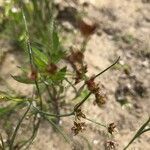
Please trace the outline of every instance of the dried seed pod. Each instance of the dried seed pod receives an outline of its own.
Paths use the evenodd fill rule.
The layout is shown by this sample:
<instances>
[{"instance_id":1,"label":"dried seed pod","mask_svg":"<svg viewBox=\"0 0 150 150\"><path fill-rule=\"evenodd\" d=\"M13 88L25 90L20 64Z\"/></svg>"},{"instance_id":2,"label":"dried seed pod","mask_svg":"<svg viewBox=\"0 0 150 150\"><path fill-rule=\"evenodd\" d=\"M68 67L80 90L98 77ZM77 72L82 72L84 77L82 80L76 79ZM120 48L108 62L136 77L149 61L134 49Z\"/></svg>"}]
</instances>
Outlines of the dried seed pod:
<instances>
[{"instance_id":1,"label":"dried seed pod","mask_svg":"<svg viewBox=\"0 0 150 150\"><path fill-rule=\"evenodd\" d=\"M80 31L83 35L83 36L87 38L88 37L93 34L97 27L97 24L92 22L88 19L82 19L84 20L79 20L78 22L78 26Z\"/></svg>"},{"instance_id":2,"label":"dried seed pod","mask_svg":"<svg viewBox=\"0 0 150 150\"><path fill-rule=\"evenodd\" d=\"M78 62L79 63L83 63L84 56L82 52L78 50L76 51L71 51L71 53L67 58L67 60L73 63Z\"/></svg>"},{"instance_id":3,"label":"dried seed pod","mask_svg":"<svg viewBox=\"0 0 150 150\"><path fill-rule=\"evenodd\" d=\"M80 72L76 72L76 77L74 78L75 80L75 84L78 84L80 82L82 78L82 74Z\"/></svg>"},{"instance_id":4,"label":"dried seed pod","mask_svg":"<svg viewBox=\"0 0 150 150\"><path fill-rule=\"evenodd\" d=\"M84 56L82 52L80 51L71 51L71 53L66 59L70 64L76 73L76 77L74 78L75 80L75 84L79 83L82 79L84 74L87 72L87 65L84 65L83 58L84 60Z\"/></svg>"},{"instance_id":5,"label":"dried seed pod","mask_svg":"<svg viewBox=\"0 0 150 150\"><path fill-rule=\"evenodd\" d=\"M83 78L84 75L87 71L87 66L85 65L83 66L79 66L79 67L76 71L75 84L79 83Z\"/></svg>"},{"instance_id":6,"label":"dried seed pod","mask_svg":"<svg viewBox=\"0 0 150 150\"><path fill-rule=\"evenodd\" d=\"M104 103L105 105L107 97L106 94L103 93L102 90L104 87L101 83L101 88L100 85L95 83L94 78L95 77L92 77L84 83L88 84L87 85L88 90L94 94L95 95L95 99L94 104L97 104L100 108Z\"/></svg>"},{"instance_id":7,"label":"dried seed pod","mask_svg":"<svg viewBox=\"0 0 150 150\"><path fill-rule=\"evenodd\" d=\"M84 56L82 52L80 51L78 51L74 53L74 57L75 61L80 62L78 63L83 63Z\"/></svg>"},{"instance_id":8,"label":"dried seed pod","mask_svg":"<svg viewBox=\"0 0 150 150\"><path fill-rule=\"evenodd\" d=\"M105 149L108 150L115 150L116 148L116 142L112 141L107 141L105 144Z\"/></svg>"},{"instance_id":9,"label":"dried seed pod","mask_svg":"<svg viewBox=\"0 0 150 150\"><path fill-rule=\"evenodd\" d=\"M79 122L79 123L75 121L74 122L74 126L70 129L73 131L74 135L76 135L80 132L84 131L86 126L85 123L86 122Z\"/></svg>"},{"instance_id":10,"label":"dried seed pod","mask_svg":"<svg viewBox=\"0 0 150 150\"><path fill-rule=\"evenodd\" d=\"M99 89L98 83L97 85L94 81L94 78L93 77L88 80L86 82L88 90L90 91L94 94L99 93L100 87Z\"/></svg>"},{"instance_id":11,"label":"dried seed pod","mask_svg":"<svg viewBox=\"0 0 150 150\"><path fill-rule=\"evenodd\" d=\"M96 93L95 96L95 100L96 104L100 107L106 103L106 95L98 93Z\"/></svg>"},{"instance_id":12,"label":"dried seed pod","mask_svg":"<svg viewBox=\"0 0 150 150\"><path fill-rule=\"evenodd\" d=\"M113 133L116 127L115 123L110 123L107 129L110 134L114 134Z\"/></svg>"}]
</instances>

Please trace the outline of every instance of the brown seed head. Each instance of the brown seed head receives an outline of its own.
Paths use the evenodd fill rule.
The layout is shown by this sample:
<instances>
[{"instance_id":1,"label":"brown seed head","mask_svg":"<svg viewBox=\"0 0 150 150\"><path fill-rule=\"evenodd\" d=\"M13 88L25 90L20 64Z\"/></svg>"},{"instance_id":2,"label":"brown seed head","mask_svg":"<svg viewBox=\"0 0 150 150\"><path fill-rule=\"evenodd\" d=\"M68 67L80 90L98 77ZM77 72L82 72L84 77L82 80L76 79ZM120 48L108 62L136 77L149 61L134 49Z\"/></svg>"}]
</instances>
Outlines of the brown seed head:
<instances>
[{"instance_id":1,"label":"brown seed head","mask_svg":"<svg viewBox=\"0 0 150 150\"><path fill-rule=\"evenodd\" d=\"M83 63L84 56L82 52L78 50L77 51L73 51L72 49L71 54L67 57L67 61L68 60L73 63L78 62L79 63Z\"/></svg>"},{"instance_id":2,"label":"brown seed head","mask_svg":"<svg viewBox=\"0 0 150 150\"><path fill-rule=\"evenodd\" d=\"M84 37L88 37L93 34L97 27L97 24L95 23L93 23L89 20L84 20L86 19L82 20L79 20L78 22L78 26L80 31L83 35Z\"/></svg>"},{"instance_id":3,"label":"brown seed head","mask_svg":"<svg viewBox=\"0 0 150 150\"><path fill-rule=\"evenodd\" d=\"M107 129L110 134L114 134L113 133L116 127L115 123L110 123L108 127L108 129Z\"/></svg>"},{"instance_id":4,"label":"brown seed head","mask_svg":"<svg viewBox=\"0 0 150 150\"><path fill-rule=\"evenodd\" d=\"M86 126L85 123L86 122L80 122L78 123L74 121L74 125L71 129L74 133L74 135L76 135L80 132L84 131Z\"/></svg>"},{"instance_id":5,"label":"brown seed head","mask_svg":"<svg viewBox=\"0 0 150 150\"><path fill-rule=\"evenodd\" d=\"M94 94L98 93L99 92L99 88L98 84L95 83L93 78L90 78L90 79L86 81L87 86L88 90L92 92Z\"/></svg>"},{"instance_id":6,"label":"brown seed head","mask_svg":"<svg viewBox=\"0 0 150 150\"><path fill-rule=\"evenodd\" d=\"M105 145L105 149L108 150L115 150L116 148L116 142L112 141L107 141Z\"/></svg>"},{"instance_id":7,"label":"brown seed head","mask_svg":"<svg viewBox=\"0 0 150 150\"><path fill-rule=\"evenodd\" d=\"M96 104L100 107L106 103L106 95L100 93L96 93L95 96L95 100Z\"/></svg>"},{"instance_id":8,"label":"brown seed head","mask_svg":"<svg viewBox=\"0 0 150 150\"><path fill-rule=\"evenodd\" d=\"M55 64L51 63L50 63L47 68L48 69L46 69L48 73L53 74L55 74L57 70L57 66Z\"/></svg>"}]
</instances>

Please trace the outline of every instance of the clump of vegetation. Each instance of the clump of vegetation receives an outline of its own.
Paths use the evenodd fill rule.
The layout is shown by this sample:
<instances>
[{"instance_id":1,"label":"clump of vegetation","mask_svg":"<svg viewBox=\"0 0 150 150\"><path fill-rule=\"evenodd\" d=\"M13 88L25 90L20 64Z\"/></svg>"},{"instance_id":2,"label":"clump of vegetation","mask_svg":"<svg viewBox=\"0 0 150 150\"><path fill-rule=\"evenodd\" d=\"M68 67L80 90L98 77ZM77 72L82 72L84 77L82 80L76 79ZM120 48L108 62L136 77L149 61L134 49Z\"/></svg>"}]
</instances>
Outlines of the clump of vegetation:
<instances>
[{"instance_id":1,"label":"clump of vegetation","mask_svg":"<svg viewBox=\"0 0 150 150\"><path fill-rule=\"evenodd\" d=\"M24 149L29 148L36 136L40 125L44 120L49 122L51 126L52 126L62 134L64 138L68 141L67 137L59 127L59 122L61 117L65 117L74 116L72 132L76 135L86 129L85 119L105 127L109 134L113 134L116 126L114 123L108 125L104 125L89 118L83 113L82 106L88 99L93 94L95 97L94 103L100 107L106 103L107 96L103 91L104 87L96 82L95 79L112 67L118 62L119 57L114 63L98 74L91 77L87 76L88 68L84 60L84 50L77 49L69 50L68 51L64 49L59 37L55 20L55 11L52 7L53 3L46 0L41 1L31 0L29 3L13 1L11 3L7 4L4 13L4 24L10 25L11 30L6 29L4 33L8 32L10 34L13 30L15 37L14 37L26 50L29 60L25 67L18 67L22 70L22 74L18 76L12 75L12 78L21 83L33 85L32 95L19 95L13 91L14 92L7 93L3 91L0 91L0 102L4 104L4 106L0 108L0 116L4 129L4 130L0 136L1 143L0 148L4 150L7 149L11 150L18 149ZM70 101L77 98L81 99L74 106L70 106L69 111L65 111L64 108L69 100L66 101L67 96L66 91L72 88L74 91L74 97ZM23 129L22 125L25 121L31 136L17 138L18 132ZM80 98L85 89L88 92L83 99ZM136 137L147 131L142 129L137 133ZM87 31L86 38L88 38L93 32L89 32ZM83 28L86 30L92 30L90 28ZM81 86L77 88L77 84ZM136 138L134 138L130 143Z\"/></svg>"}]
</instances>

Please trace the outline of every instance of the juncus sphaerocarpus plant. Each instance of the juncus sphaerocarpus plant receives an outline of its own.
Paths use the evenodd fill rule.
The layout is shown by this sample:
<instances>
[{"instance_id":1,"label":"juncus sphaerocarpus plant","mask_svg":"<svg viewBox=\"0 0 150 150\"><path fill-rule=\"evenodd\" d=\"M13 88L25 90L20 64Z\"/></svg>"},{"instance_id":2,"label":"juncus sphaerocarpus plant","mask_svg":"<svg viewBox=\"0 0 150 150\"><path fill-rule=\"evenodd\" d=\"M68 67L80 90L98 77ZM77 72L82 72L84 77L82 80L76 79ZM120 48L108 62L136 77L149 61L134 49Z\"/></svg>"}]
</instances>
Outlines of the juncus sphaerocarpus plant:
<instances>
[{"instance_id":1,"label":"juncus sphaerocarpus plant","mask_svg":"<svg viewBox=\"0 0 150 150\"><path fill-rule=\"evenodd\" d=\"M112 67L118 62L119 57L115 62L109 66L104 70L96 75L90 77L85 74L89 71L84 59L85 44L87 43L87 40L94 31L96 26L87 26L84 22L80 23L80 29L82 34L86 33L83 47L80 49L72 49L69 51L65 51L59 37L58 33L52 12L51 8L52 4L48 8L49 4L47 0L38 2L34 0L32 0L30 4L18 3L19 15L24 21L20 24L19 24L21 31L18 38L20 39L23 34L23 39L25 39L26 46L26 50L29 58L29 62L26 67L19 67L22 71L21 75L17 76L11 75L17 81L26 84L32 84L34 88L33 87L32 95L27 95L23 96L15 93L9 94L3 91L0 92L0 98L1 102L8 102L8 105L0 108L0 117L5 120L10 117L11 117L13 113L19 114L19 119L14 124L4 120L5 123L6 141L0 133L1 144L1 148L5 149L9 148L10 150L19 149L26 149L31 145L37 134L39 127L43 120L48 121L54 128L60 132L67 141L69 141L68 137L67 137L59 127L59 122L61 117L65 117L74 116L73 125L71 129L74 135L76 135L86 129L85 119L89 121L93 122L107 129L108 133L112 134L116 126L114 123L109 124L108 126L100 123L89 118L83 113L82 106L88 99L92 94L95 98L94 103L100 107L106 103L107 97L103 90L103 85L97 83L95 79ZM71 87L74 91L74 96L72 99L80 98L80 95L86 90L89 92L82 99L73 106L70 106L69 111L64 111L64 105L67 105L66 98L67 98L66 91L71 89ZM31 124L29 126L31 131L29 136L24 138L24 140L20 139L20 140L17 139L18 131L22 129L22 125L27 117ZM39 23L38 25L34 22L34 17ZM41 8L47 8L45 12L44 9L40 10L40 6L44 6ZM47 24L47 17L50 20ZM28 19L29 15L32 18ZM30 30L32 26L33 31ZM21 108L24 110L20 112ZM9 130L11 127L11 131Z\"/></svg>"}]
</instances>

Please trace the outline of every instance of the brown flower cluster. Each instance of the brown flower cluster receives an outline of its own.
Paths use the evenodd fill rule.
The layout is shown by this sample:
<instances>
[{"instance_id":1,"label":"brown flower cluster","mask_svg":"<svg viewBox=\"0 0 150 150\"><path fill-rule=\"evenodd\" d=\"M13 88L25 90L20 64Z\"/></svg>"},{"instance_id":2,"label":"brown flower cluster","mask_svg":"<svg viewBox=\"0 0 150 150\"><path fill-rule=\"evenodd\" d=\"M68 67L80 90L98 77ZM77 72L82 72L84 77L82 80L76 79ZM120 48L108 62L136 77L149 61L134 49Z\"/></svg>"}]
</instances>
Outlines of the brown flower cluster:
<instances>
[{"instance_id":1,"label":"brown flower cluster","mask_svg":"<svg viewBox=\"0 0 150 150\"><path fill-rule=\"evenodd\" d=\"M76 72L75 83L75 84L79 83L82 79L84 75L87 71L87 65L85 65L83 59L84 61L84 56L82 52L77 50L78 51L73 51L72 49L71 53L66 59L71 65L75 72Z\"/></svg>"},{"instance_id":2,"label":"brown flower cluster","mask_svg":"<svg viewBox=\"0 0 150 150\"><path fill-rule=\"evenodd\" d=\"M95 96L95 102L93 103L95 103L100 107L104 104L106 103L107 96L106 95L102 90L102 88L100 88L100 85L96 83L95 84L94 77L91 77L90 79L86 81L86 83L88 90L94 94ZM103 85L102 87L104 88Z\"/></svg>"},{"instance_id":3,"label":"brown flower cluster","mask_svg":"<svg viewBox=\"0 0 150 150\"><path fill-rule=\"evenodd\" d=\"M81 122L81 118L86 118L85 113L84 115L80 108L76 110L75 114L75 118L74 125L71 129L73 131L74 135L76 135L80 132L84 131L86 126L85 123L86 122Z\"/></svg>"},{"instance_id":4,"label":"brown flower cluster","mask_svg":"<svg viewBox=\"0 0 150 150\"><path fill-rule=\"evenodd\" d=\"M83 36L86 38L93 34L97 28L99 26L95 23L94 23L90 20L86 18L85 20L85 18L81 20L80 18L78 21L78 27Z\"/></svg>"},{"instance_id":5,"label":"brown flower cluster","mask_svg":"<svg viewBox=\"0 0 150 150\"><path fill-rule=\"evenodd\" d=\"M46 69L49 74L55 74L58 68L57 68L56 64L52 63L50 63L47 67Z\"/></svg>"},{"instance_id":6,"label":"brown flower cluster","mask_svg":"<svg viewBox=\"0 0 150 150\"><path fill-rule=\"evenodd\" d=\"M74 126L70 129L73 131L74 135L76 135L80 132L84 131L86 126L85 123L86 122L78 122L74 121Z\"/></svg>"},{"instance_id":7,"label":"brown flower cluster","mask_svg":"<svg viewBox=\"0 0 150 150\"><path fill-rule=\"evenodd\" d=\"M110 123L108 127L108 129L107 129L110 134L114 134L113 133L116 127L115 123Z\"/></svg>"},{"instance_id":8,"label":"brown flower cluster","mask_svg":"<svg viewBox=\"0 0 150 150\"><path fill-rule=\"evenodd\" d=\"M112 141L107 141L105 145L105 149L108 150L115 150L116 148L116 142Z\"/></svg>"}]
</instances>

